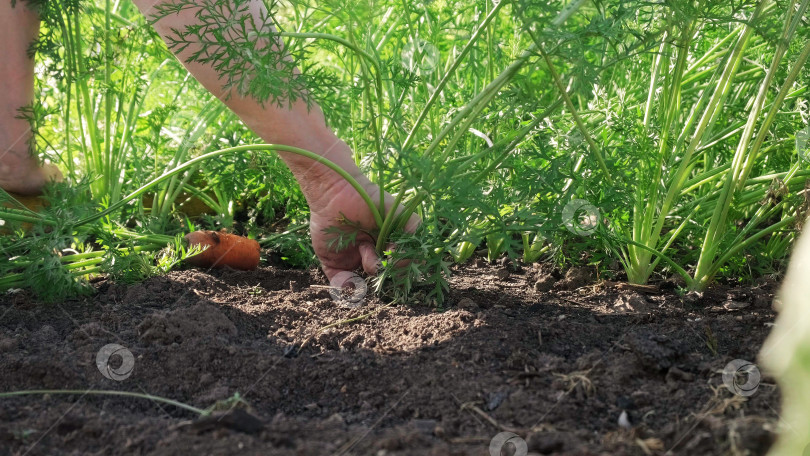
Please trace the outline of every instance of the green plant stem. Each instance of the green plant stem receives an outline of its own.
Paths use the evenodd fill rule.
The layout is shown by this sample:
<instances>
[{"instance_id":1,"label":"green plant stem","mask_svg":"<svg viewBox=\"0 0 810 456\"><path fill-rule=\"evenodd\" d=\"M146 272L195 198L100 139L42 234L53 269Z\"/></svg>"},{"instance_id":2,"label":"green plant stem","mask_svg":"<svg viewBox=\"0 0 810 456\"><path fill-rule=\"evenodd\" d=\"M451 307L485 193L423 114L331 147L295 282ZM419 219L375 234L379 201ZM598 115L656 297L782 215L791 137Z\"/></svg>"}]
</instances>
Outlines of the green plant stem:
<instances>
[{"instance_id":1,"label":"green plant stem","mask_svg":"<svg viewBox=\"0 0 810 456\"><path fill-rule=\"evenodd\" d=\"M275 241L276 240L294 233L307 229L309 225L301 225L296 227L290 228L281 233L266 237L258 241L260 245L265 246Z\"/></svg>"},{"instance_id":2,"label":"green plant stem","mask_svg":"<svg viewBox=\"0 0 810 456\"><path fill-rule=\"evenodd\" d=\"M291 146L268 144L257 144L232 147L204 154L179 165L147 183L101 212L84 218L77 222L77 226L91 223L123 207L129 202L143 194L155 185L165 181L182 172L194 166L211 158L251 150L286 152L306 157L329 168L337 173L355 189L368 206L378 226L382 226L383 222L380 212L372 201L365 189L345 170L329 160L312 152Z\"/></svg>"},{"instance_id":3,"label":"green plant stem","mask_svg":"<svg viewBox=\"0 0 810 456\"><path fill-rule=\"evenodd\" d=\"M734 255L744 248L748 247L756 241L783 228L784 227L796 222L797 216L789 216L765 229L760 230L755 234L727 250L718 260L714 262L713 266L709 272L699 277L699 281L693 281L696 289L701 290L705 289L711 282L714 276L725 263Z\"/></svg>"},{"instance_id":4,"label":"green plant stem","mask_svg":"<svg viewBox=\"0 0 810 456\"><path fill-rule=\"evenodd\" d=\"M488 27L490 23L497 15L498 11L508 2L502 1L496 5L478 27L467 43L444 75L417 118L403 144L401 149L407 149L411 144L414 139L416 133L435 103L439 98L444 89L453 76L463 60L473 47L483 33Z\"/></svg>"},{"instance_id":5,"label":"green plant stem","mask_svg":"<svg viewBox=\"0 0 810 456\"><path fill-rule=\"evenodd\" d=\"M804 0L791 21L786 20L782 38L779 42L773 60L765 78L761 83L742 136L736 150L730 172L726 174L726 178L718 199L717 208L712 217L702 245L700 258L695 269L695 280L701 287L708 281L703 277L711 275L711 271L715 269L713 263L716 258L716 253L720 246L720 240L734 196L750 173L759 150L772 123L787 94L810 56L810 41L806 43L801 53L777 95L777 97L759 128L759 133L749 150L749 143L754 134L755 126L760 118L771 83L787 50L789 43L810 3L810 0Z\"/></svg>"},{"instance_id":6,"label":"green plant stem","mask_svg":"<svg viewBox=\"0 0 810 456\"><path fill-rule=\"evenodd\" d=\"M555 84L572 116L580 132L585 139L600 168L601 168L609 185L614 184L602 153L592 138L584 124L568 94L568 93L554 67L553 63L538 41L535 41L537 48L544 60Z\"/></svg>"},{"instance_id":7,"label":"green plant stem","mask_svg":"<svg viewBox=\"0 0 810 456\"><path fill-rule=\"evenodd\" d=\"M693 279L686 270L679 265L673 260L663 253L656 250L645 245L629 239L623 239L623 242L648 252L670 265L686 282L688 287L692 285Z\"/></svg>"},{"instance_id":8,"label":"green plant stem","mask_svg":"<svg viewBox=\"0 0 810 456\"><path fill-rule=\"evenodd\" d=\"M104 92L104 104L105 114L104 127L105 131L104 142L104 172L103 177L110 180L119 178L118 173L115 173L112 166L114 160L112 154L113 149L112 146L113 139L111 133L112 101L113 91L111 85L112 61L112 49L110 36L112 32L110 12L111 12L111 0L105 0L105 20L104 43L104 82L106 90ZM108 197L114 194L111 180L106 187ZM115 202L112 198L110 201Z\"/></svg>"},{"instance_id":9,"label":"green plant stem","mask_svg":"<svg viewBox=\"0 0 810 456\"><path fill-rule=\"evenodd\" d=\"M197 414L203 416L209 413L205 410L174 400L158 396L134 392L109 390L23 390L21 391L16 391L0 393L0 398L6 398L29 395L93 395L114 396L143 399L159 402L174 406Z\"/></svg>"},{"instance_id":10,"label":"green plant stem","mask_svg":"<svg viewBox=\"0 0 810 456\"><path fill-rule=\"evenodd\" d=\"M0 220L5 220L29 223L41 223L50 226L54 226L58 223L52 220L49 220L41 216L33 216L23 211L17 209L5 208L0 208Z\"/></svg>"},{"instance_id":11,"label":"green plant stem","mask_svg":"<svg viewBox=\"0 0 810 456\"><path fill-rule=\"evenodd\" d=\"M64 268L68 270L74 276L78 277L101 271L99 265L105 260L102 258L91 258L72 263L64 264ZM25 283L26 277L26 273L9 274L1 279L0 280L0 291L2 291L19 286Z\"/></svg>"},{"instance_id":12,"label":"green plant stem","mask_svg":"<svg viewBox=\"0 0 810 456\"><path fill-rule=\"evenodd\" d=\"M678 197L682 195L683 186L695 164L693 158L696 151L718 116L743 59L744 52L753 33L753 26L746 24L734 47L713 92L706 91L692 110L675 147L676 151L685 140L687 134L691 131L692 137L683 155L677 157L680 162L675 172L669 180L667 191L659 211L655 211L658 192L657 188L662 171L665 167L663 162L659 163L655 172L657 177L652 180L652 202L645 205L638 192L634 214L634 227L633 240L652 248L658 244L664 224ZM628 272L628 277L632 283L645 283L652 271L649 252L645 249L639 251L635 245L630 245L631 268ZM675 84L670 85L669 102L664 119L664 133L669 131L679 104L678 92L683 71L676 68L673 72L676 78ZM750 22L755 23L761 19L763 12L770 7L769 2L760 2L752 15ZM663 159L668 140L662 136L660 157ZM682 43L679 54L682 56L687 51ZM669 161L674 167L676 155L672 154ZM643 223L638 223L637 218L643 213ZM688 39L691 35L688 29L684 39ZM698 122L693 132L691 127L694 122ZM652 221L657 214L657 222Z\"/></svg>"},{"instance_id":13,"label":"green plant stem","mask_svg":"<svg viewBox=\"0 0 810 456\"><path fill-rule=\"evenodd\" d=\"M497 92L512 79L529 60L534 55L535 45L532 45L518 57L491 82L483 89L459 111L442 131L437 135L424 152L424 156L430 156L441 144L449 133L472 112L473 112L484 99L490 98L492 94Z\"/></svg>"},{"instance_id":14,"label":"green plant stem","mask_svg":"<svg viewBox=\"0 0 810 456\"><path fill-rule=\"evenodd\" d=\"M533 54L534 49L532 45L528 50L525 51L494 80L489 84L475 97L469 102L463 108L437 136L424 152L424 156L430 156L438 147L449 133L470 114L483 108L480 104L487 100L491 100L498 90L511 80L526 63ZM386 214L384 223L381 228L376 248L380 253L384 247L387 237L394 227L394 212L402 202L405 194L404 188L400 187L393 204ZM402 217L407 216L403 212Z\"/></svg>"}]
</instances>

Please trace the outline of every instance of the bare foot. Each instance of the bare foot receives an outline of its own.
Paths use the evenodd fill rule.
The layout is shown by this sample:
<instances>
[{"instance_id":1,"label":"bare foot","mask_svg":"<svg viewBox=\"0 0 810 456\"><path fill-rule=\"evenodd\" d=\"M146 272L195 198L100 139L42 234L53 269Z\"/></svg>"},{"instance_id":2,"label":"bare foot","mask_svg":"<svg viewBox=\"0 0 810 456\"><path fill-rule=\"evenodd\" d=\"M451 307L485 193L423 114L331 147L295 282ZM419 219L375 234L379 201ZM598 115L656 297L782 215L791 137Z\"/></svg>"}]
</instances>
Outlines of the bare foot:
<instances>
[{"instance_id":1,"label":"bare foot","mask_svg":"<svg viewBox=\"0 0 810 456\"><path fill-rule=\"evenodd\" d=\"M45 184L51 181L61 181L62 177L61 173L55 165L49 164L40 167L35 159L27 155L21 157L16 153L10 152L0 157L0 188L8 192L29 196L41 194Z\"/></svg>"}]
</instances>

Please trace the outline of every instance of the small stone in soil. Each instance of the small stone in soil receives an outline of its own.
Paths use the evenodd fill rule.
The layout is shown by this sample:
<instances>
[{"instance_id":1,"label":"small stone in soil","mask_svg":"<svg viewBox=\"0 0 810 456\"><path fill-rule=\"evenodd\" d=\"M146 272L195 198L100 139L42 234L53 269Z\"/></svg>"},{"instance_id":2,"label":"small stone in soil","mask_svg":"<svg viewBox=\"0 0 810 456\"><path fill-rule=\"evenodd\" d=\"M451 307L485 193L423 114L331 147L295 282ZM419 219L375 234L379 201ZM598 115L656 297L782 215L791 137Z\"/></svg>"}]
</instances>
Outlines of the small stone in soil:
<instances>
[{"instance_id":1,"label":"small stone in soil","mask_svg":"<svg viewBox=\"0 0 810 456\"><path fill-rule=\"evenodd\" d=\"M746 302L737 301L731 300L725 302L723 306L726 310L731 311L740 310L746 308L750 306L750 303Z\"/></svg>"},{"instance_id":2,"label":"small stone in soil","mask_svg":"<svg viewBox=\"0 0 810 456\"><path fill-rule=\"evenodd\" d=\"M442 438L447 434L443 426L437 425L434 429L433 434L437 437Z\"/></svg>"},{"instance_id":3,"label":"small stone in soil","mask_svg":"<svg viewBox=\"0 0 810 456\"><path fill-rule=\"evenodd\" d=\"M629 419L629 416L627 412L623 410L620 415L618 419L618 425L623 428L628 429L632 428L632 425Z\"/></svg>"},{"instance_id":4,"label":"small stone in soil","mask_svg":"<svg viewBox=\"0 0 810 456\"><path fill-rule=\"evenodd\" d=\"M505 268L499 269L496 273L496 277L500 280L505 280L510 277L510 272L507 268L503 267Z\"/></svg>"},{"instance_id":5,"label":"small stone in soil","mask_svg":"<svg viewBox=\"0 0 810 456\"><path fill-rule=\"evenodd\" d=\"M492 411L498 408L510 394L506 391L497 391L499 392L490 393L489 398L487 405L488 410Z\"/></svg>"}]
</instances>

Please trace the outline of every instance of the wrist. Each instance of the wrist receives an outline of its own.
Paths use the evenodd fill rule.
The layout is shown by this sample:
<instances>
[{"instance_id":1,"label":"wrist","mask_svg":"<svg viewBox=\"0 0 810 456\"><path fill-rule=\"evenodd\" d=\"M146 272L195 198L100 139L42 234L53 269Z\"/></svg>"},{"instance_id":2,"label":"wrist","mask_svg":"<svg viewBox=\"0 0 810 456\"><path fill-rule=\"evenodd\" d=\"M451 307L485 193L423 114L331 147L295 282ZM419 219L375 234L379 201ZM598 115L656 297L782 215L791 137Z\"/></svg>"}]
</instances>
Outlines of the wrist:
<instances>
[{"instance_id":1,"label":"wrist","mask_svg":"<svg viewBox=\"0 0 810 456\"><path fill-rule=\"evenodd\" d=\"M328 203L335 195L344 191L351 185L344 175L326 165L296 154L281 152L279 154L291 170L312 210L317 210ZM323 147L323 143L314 142L303 147L297 146L317 154L333 163L364 188L368 188L370 181L361 171L352 158L352 150L342 141L334 139L329 147Z\"/></svg>"}]
</instances>

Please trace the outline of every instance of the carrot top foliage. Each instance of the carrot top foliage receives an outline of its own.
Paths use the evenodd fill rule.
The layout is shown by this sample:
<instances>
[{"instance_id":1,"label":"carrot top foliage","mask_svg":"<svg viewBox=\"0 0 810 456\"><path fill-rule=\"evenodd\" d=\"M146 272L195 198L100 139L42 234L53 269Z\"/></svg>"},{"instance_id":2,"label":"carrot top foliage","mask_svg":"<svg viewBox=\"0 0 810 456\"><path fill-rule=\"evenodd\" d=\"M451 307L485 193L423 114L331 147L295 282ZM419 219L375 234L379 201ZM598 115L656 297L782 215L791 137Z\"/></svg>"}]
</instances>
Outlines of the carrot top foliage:
<instances>
[{"instance_id":1,"label":"carrot top foliage","mask_svg":"<svg viewBox=\"0 0 810 456\"><path fill-rule=\"evenodd\" d=\"M254 24L244 0L175 1L158 3L153 21L193 6L203 8L198 25L175 31L168 44L175 52L200 41L204 45L189 60L216 66L227 85L264 103L317 102L340 137L352 147L356 161L382 191L390 192L406 208L402 214L388 213L380 202L366 198L379 223L371 234L386 266L376 280L377 290L394 299L443 302L451 263L463 262L482 247L490 260L504 255L525 260L594 263L639 284L670 273L682 276L686 288L700 290L717 280L741 281L779 272L807 203L804 195L810 155L801 154L810 111L807 100L810 29L806 26L808 1L680 1L676 2L492 0L266 2L270 14ZM303 231L308 213L293 180L280 161L215 100L191 80L129 3L101 7L60 0L39 3L45 25L36 49L41 73L39 104L26 111L37 133L37 150L66 169L74 198L90 202L89 210L67 203L76 222L54 230L53 215L6 209L0 215L9 225L26 221L42 229L2 238L6 258L0 287L42 286L25 268L61 271L67 292L93 272L135 278L166 270L184 256L182 252L155 254L179 233L196 227L233 228L251 233L292 263L307 265L314 259ZM346 229L333 230L333 248L343 249L354 241L353 220L343 220ZM416 234L401 232L412 212L424 220ZM83 264L80 255L117 255L122 260ZM186 209L190 201L201 201L209 214L196 218ZM290 223L295 229L281 237L270 232Z\"/></svg>"}]
</instances>

